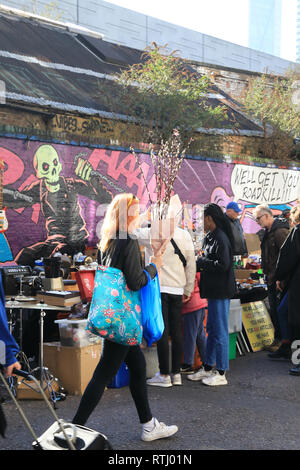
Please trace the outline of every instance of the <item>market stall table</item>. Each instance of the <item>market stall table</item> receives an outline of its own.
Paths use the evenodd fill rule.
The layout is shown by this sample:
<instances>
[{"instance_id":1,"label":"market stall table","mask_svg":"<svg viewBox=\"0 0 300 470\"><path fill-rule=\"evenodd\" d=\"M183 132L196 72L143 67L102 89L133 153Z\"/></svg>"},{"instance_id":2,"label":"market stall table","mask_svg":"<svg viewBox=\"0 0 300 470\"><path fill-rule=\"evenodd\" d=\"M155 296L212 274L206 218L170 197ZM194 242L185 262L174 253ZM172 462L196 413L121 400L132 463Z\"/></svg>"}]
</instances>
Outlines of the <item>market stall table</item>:
<instances>
[{"instance_id":1,"label":"market stall table","mask_svg":"<svg viewBox=\"0 0 300 470\"><path fill-rule=\"evenodd\" d=\"M22 299L12 298L6 297L6 310L9 312L8 319L10 330L12 330L13 315L13 310L18 310L20 315L20 326L22 323L22 313L24 309L33 310L40 310L40 318L39 322L40 326L39 331L40 336L39 339L40 343L39 352L39 367L33 370L39 377L41 386L44 390L45 386L48 388L50 397L54 404L57 398L51 384L52 380L49 376L48 371L44 366L43 350L44 334L44 319L46 315L46 311L52 311L69 312L72 307L62 307L54 305L48 305L43 302L39 302L30 297L28 298L22 296ZM22 336L21 339L20 349L22 350ZM22 326L20 328L20 333L22 333Z\"/></svg>"}]
</instances>

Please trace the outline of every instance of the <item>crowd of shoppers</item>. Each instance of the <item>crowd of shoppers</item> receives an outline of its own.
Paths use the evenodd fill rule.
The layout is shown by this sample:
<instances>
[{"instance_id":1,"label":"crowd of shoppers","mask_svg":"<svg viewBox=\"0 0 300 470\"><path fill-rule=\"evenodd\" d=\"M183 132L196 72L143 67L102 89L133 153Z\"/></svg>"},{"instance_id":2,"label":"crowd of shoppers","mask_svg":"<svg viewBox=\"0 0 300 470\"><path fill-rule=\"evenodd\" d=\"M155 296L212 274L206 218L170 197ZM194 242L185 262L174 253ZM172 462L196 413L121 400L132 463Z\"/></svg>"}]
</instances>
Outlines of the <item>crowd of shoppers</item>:
<instances>
[{"instance_id":1,"label":"crowd of shoppers","mask_svg":"<svg viewBox=\"0 0 300 470\"><path fill-rule=\"evenodd\" d=\"M219 386L228 384L226 373L229 369L229 343L228 322L230 307L230 299L237 293L233 264L233 256L247 253L246 243L238 217L240 210L235 202L228 205L225 212L218 205L211 203L204 205L204 227L205 237L201 252L196 257L191 234L186 230L176 227L171 238L158 256L153 254L149 226L145 229L140 227L140 209L138 199L132 194L122 194L114 197L106 212L98 248L98 260L101 265L118 268L124 275L128 289L136 292L148 283L147 271L151 279L159 274L164 331L157 343L159 371L152 378L146 379L146 363L144 355L139 345L122 345L105 338L101 358L84 393L72 422L84 426L100 400L106 387L117 373L123 362L128 366L130 379L129 386L142 428L141 440L151 441L172 436L179 430L176 425L167 426L153 417L148 399L147 386L169 387L182 384L181 374L187 374L187 380L200 381L207 386ZM276 344L280 342L280 347L271 349L270 358L291 358L293 341L300 339L300 318L297 298L300 279L300 204L291 209L289 219L274 217L271 209L265 205L258 205L254 211L254 217L263 230L261 245L262 267L267 281L271 320L274 326ZM12 374L13 368L21 368L16 358L18 347L8 330L3 299L0 314L0 339L6 346L6 357L3 361L7 377ZM203 365L198 370L194 370L194 356L197 347ZM300 375L300 364L290 369L292 375ZM146 247L145 263L142 262L140 244ZM171 340L171 362L169 358L169 340Z\"/></svg>"}]
</instances>

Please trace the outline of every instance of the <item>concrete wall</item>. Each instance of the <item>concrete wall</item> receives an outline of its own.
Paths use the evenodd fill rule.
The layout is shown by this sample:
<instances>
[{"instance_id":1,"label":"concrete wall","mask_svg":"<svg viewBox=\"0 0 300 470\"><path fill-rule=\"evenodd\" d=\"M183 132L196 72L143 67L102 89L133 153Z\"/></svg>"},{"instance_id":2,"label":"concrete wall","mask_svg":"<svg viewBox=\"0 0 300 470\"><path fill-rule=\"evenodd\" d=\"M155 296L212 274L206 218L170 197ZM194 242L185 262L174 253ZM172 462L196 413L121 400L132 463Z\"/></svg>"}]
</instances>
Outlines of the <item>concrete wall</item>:
<instances>
[{"instance_id":1,"label":"concrete wall","mask_svg":"<svg viewBox=\"0 0 300 470\"><path fill-rule=\"evenodd\" d=\"M102 0L62 0L57 3L58 7L52 11L52 16L61 21L74 22L102 33L106 40L142 50L154 41L160 45L168 44L170 50L177 50L181 56L198 62L257 72L263 72L267 71L278 74L283 74L293 63L283 59L197 32L111 4ZM46 10L47 0L41 1L23 0L21 4L15 0L2 0L3 4L11 7L32 9L32 5L36 5L35 12L43 14Z\"/></svg>"}]
</instances>

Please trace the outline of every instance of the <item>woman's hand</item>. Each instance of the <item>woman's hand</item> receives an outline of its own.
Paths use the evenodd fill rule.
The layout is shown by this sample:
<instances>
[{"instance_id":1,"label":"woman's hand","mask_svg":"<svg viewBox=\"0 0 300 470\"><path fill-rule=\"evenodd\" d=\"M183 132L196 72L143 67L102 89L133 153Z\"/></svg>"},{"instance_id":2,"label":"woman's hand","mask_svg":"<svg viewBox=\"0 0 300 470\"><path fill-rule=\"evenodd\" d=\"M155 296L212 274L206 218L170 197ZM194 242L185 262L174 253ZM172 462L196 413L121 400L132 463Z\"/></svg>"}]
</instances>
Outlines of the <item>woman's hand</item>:
<instances>
[{"instance_id":1,"label":"woman's hand","mask_svg":"<svg viewBox=\"0 0 300 470\"><path fill-rule=\"evenodd\" d=\"M160 256L153 256L151 257L150 258L150 263L156 264L155 265L156 267L158 272L159 272L163 264L162 257Z\"/></svg>"}]
</instances>

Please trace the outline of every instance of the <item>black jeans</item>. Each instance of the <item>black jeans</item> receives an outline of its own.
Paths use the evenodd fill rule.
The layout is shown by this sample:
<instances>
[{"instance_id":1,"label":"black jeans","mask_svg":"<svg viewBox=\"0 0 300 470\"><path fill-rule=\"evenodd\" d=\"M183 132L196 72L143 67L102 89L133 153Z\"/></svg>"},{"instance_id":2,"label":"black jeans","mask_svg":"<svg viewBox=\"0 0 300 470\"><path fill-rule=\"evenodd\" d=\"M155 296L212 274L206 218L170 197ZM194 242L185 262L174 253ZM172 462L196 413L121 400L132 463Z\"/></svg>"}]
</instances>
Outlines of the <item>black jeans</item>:
<instances>
[{"instance_id":1,"label":"black jeans","mask_svg":"<svg viewBox=\"0 0 300 470\"><path fill-rule=\"evenodd\" d=\"M147 393L146 376L146 364L144 355L139 346L127 346L121 345L105 340L104 345L103 354L83 395L76 414L72 422L75 424L84 425L102 397L105 388L115 376L124 361L129 369L130 377L129 385L132 397L136 406L139 418L141 423L145 423L151 420L152 416L149 405Z\"/></svg>"},{"instance_id":2,"label":"black jeans","mask_svg":"<svg viewBox=\"0 0 300 470\"><path fill-rule=\"evenodd\" d=\"M161 294L163 316L165 329L162 337L157 343L157 349L160 373L168 375L170 373L169 356L169 336L171 337L172 345L172 361L171 372L174 374L179 373L182 360L183 350L183 339L181 327L182 297L182 295L177 295L165 293Z\"/></svg>"},{"instance_id":3,"label":"black jeans","mask_svg":"<svg viewBox=\"0 0 300 470\"><path fill-rule=\"evenodd\" d=\"M278 307L278 301L277 294L276 283L272 283L274 284L268 285L268 297L270 308L270 315L274 328L274 338L278 340L282 339L281 336L280 326L279 321L277 309Z\"/></svg>"}]
</instances>

